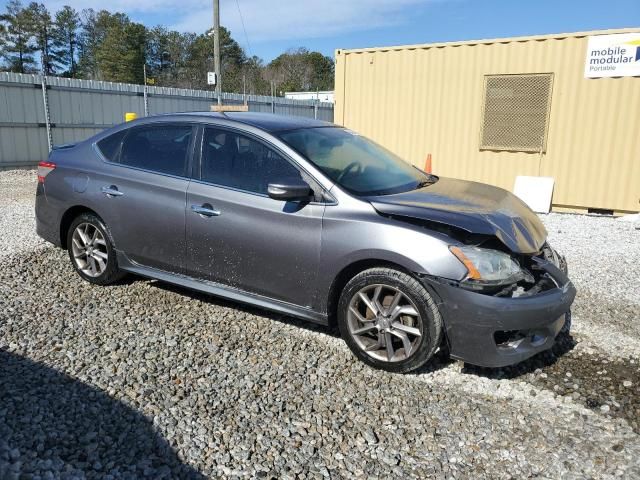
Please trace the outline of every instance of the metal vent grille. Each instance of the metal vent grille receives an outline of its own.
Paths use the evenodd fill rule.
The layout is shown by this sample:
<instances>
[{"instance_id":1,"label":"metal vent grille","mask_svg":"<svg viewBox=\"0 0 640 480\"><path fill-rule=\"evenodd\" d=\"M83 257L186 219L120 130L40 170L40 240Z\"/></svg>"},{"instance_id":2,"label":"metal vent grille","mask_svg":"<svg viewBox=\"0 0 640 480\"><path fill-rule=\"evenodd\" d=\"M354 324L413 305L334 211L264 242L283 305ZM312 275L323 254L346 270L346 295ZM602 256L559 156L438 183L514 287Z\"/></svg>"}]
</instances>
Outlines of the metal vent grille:
<instances>
[{"instance_id":1,"label":"metal vent grille","mask_svg":"<svg viewBox=\"0 0 640 480\"><path fill-rule=\"evenodd\" d=\"M534 152L543 152L546 148L546 139L552 88L552 74L528 74L524 75L493 75L485 76L485 96L481 134L480 149Z\"/></svg>"}]
</instances>

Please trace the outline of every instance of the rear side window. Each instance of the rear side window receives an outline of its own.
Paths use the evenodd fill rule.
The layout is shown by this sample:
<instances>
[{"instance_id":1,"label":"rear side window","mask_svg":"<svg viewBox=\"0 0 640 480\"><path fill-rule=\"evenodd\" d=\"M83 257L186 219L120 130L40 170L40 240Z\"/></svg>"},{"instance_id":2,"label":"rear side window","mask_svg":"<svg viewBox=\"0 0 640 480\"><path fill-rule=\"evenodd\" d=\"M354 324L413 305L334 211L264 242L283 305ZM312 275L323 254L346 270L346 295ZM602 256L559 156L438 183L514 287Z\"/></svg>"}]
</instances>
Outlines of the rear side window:
<instances>
[{"instance_id":1,"label":"rear side window","mask_svg":"<svg viewBox=\"0 0 640 480\"><path fill-rule=\"evenodd\" d=\"M153 125L142 127L134 128L129 131L123 141L119 160L121 164L165 174L180 176L185 176L189 147L192 135L192 127L188 125Z\"/></svg>"},{"instance_id":2,"label":"rear side window","mask_svg":"<svg viewBox=\"0 0 640 480\"><path fill-rule=\"evenodd\" d=\"M262 143L249 137L227 130L215 128L206 128L204 133L201 170L201 179L211 183L255 193L267 194L268 183L281 181L292 178L302 178L301 172L293 165L274 150Z\"/></svg>"},{"instance_id":3,"label":"rear side window","mask_svg":"<svg viewBox=\"0 0 640 480\"><path fill-rule=\"evenodd\" d=\"M117 162L123 138L127 132L127 130L122 130L99 141L97 144L98 147L103 156L108 160L113 162Z\"/></svg>"}]
</instances>

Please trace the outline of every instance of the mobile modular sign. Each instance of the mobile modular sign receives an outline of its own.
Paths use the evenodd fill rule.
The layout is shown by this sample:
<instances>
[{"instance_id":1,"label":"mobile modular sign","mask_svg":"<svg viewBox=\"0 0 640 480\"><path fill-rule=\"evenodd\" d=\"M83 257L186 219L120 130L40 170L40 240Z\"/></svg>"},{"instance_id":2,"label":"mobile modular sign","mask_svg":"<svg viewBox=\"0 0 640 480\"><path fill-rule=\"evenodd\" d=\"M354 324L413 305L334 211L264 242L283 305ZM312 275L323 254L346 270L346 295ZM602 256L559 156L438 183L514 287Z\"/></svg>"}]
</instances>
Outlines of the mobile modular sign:
<instances>
[{"instance_id":1,"label":"mobile modular sign","mask_svg":"<svg viewBox=\"0 0 640 480\"><path fill-rule=\"evenodd\" d=\"M613 77L640 76L640 33L630 33L628 34L618 34L590 36L588 39L584 76L588 78Z\"/></svg>"}]
</instances>

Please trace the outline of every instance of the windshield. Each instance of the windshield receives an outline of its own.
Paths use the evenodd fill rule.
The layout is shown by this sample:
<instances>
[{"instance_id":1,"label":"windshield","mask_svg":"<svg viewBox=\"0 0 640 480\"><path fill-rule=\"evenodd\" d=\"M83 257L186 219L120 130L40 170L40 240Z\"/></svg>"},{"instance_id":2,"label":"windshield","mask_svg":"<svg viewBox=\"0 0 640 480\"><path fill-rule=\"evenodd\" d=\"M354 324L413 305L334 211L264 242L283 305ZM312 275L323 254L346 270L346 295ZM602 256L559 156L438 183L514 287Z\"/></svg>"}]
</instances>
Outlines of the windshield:
<instances>
[{"instance_id":1,"label":"windshield","mask_svg":"<svg viewBox=\"0 0 640 480\"><path fill-rule=\"evenodd\" d=\"M369 139L347 129L327 127L300 129L281 133L280 138L314 164L332 180L351 193L361 196L393 194L416 189L434 181L434 179L401 159L397 156Z\"/></svg>"}]
</instances>

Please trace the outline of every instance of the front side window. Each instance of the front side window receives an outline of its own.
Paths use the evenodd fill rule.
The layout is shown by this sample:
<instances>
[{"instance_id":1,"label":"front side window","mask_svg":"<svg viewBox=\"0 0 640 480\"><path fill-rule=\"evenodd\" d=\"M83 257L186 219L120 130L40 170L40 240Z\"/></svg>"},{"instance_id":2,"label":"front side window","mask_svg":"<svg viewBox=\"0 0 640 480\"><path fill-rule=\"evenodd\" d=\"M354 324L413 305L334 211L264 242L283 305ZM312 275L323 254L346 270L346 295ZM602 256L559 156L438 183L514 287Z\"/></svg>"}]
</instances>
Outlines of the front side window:
<instances>
[{"instance_id":1,"label":"front side window","mask_svg":"<svg viewBox=\"0 0 640 480\"><path fill-rule=\"evenodd\" d=\"M347 129L334 127L317 127L293 130L279 134L280 138L314 164L333 181L353 194L361 196L391 194L412 190L433 182L434 178L427 175L384 148L369 139Z\"/></svg>"},{"instance_id":2,"label":"front side window","mask_svg":"<svg viewBox=\"0 0 640 480\"><path fill-rule=\"evenodd\" d=\"M241 134L228 130L216 128L206 128L203 139L201 169L200 175L202 180L214 184L260 194L267 194L268 184L294 178L298 179L302 178L300 171L278 153L261 142Z\"/></svg>"},{"instance_id":3,"label":"front side window","mask_svg":"<svg viewBox=\"0 0 640 480\"><path fill-rule=\"evenodd\" d=\"M193 128L189 125L152 125L131 129L125 137L120 155L120 164L145 169L160 173L178 176L185 176L190 142Z\"/></svg>"}]
</instances>

